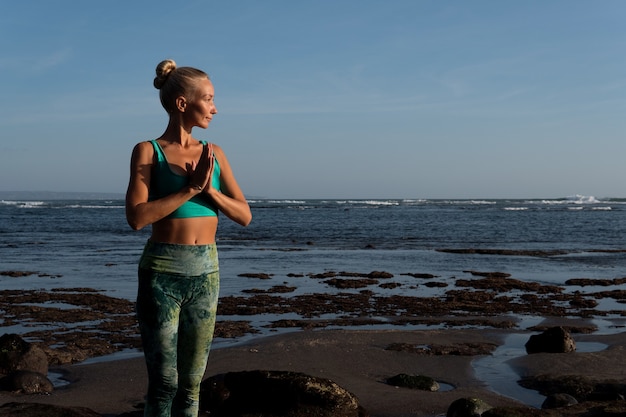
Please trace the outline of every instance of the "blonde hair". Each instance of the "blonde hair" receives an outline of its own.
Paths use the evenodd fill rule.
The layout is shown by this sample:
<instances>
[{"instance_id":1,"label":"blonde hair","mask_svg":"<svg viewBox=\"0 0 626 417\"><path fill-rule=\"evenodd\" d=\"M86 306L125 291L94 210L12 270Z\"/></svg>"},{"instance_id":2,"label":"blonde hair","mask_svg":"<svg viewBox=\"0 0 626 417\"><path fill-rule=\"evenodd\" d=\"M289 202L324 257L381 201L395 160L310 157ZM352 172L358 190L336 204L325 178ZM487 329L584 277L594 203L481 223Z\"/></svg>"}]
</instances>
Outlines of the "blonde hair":
<instances>
[{"instance_id":1,"label":"blonde hair","mask_svg":"<svg viewBox=\"0 0 626 417\"><path fill-rule=\"evenodd\" d=\"M174 60L168 59L159 63L156 68L156 76L153 82L154 87L160 90L159 96L163 107L169 113L173 113L176 107L175 100L181 96L191 99L195 93L195 80L205 78L209 79L209 77L204 71L191 67L182 67L178 68Z\"/></svg>"}]
</instances>

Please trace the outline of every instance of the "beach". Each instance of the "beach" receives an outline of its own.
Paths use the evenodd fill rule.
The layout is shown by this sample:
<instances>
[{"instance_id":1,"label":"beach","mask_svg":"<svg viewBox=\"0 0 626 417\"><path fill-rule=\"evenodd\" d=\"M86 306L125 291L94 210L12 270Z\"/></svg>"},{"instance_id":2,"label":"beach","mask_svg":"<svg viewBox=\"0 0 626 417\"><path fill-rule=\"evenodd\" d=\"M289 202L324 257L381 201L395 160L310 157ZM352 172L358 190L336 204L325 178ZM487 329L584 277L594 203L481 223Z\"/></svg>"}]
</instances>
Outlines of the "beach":
<instances>
[{"instance_id":1,"label":"beach","mask_svg":"<svg viewBox=\"0 0 626 417\"><path fill-rule=\"evenodd\" d=\"M357 396L362 407L373 417L414 417L443 416L451 403L458 398L477 397L494 406L520 406L519 401L498 394L476 379L471 364L477 357L458 355L427 355L387 350L388 346L395 343L406 343L416 345L500 344L510 331L494 329L441 329L417 331L389 330L385 331L333 330L299 331L275 336L263 337L245 344L212 350L206 376L243 370L290 370L330 379ZM0 402L37 402L57 405L87 407L107 417L136 411L142 402L146 387L146 373L142 357L87 364L63 365L50 370L63 374L71 383L54 391L49 395L25 395L0 392ZM512 364L520 375L585 375L600 380L626 380L626 332L603 336L581 335L577 339L605 344L607 349L590 353L534 354L517 357ZM386 379L398 373L423 374L452 386L450 390L439 392L422 391L396 387L385 383Z\"/></svg>"}]
</instances>

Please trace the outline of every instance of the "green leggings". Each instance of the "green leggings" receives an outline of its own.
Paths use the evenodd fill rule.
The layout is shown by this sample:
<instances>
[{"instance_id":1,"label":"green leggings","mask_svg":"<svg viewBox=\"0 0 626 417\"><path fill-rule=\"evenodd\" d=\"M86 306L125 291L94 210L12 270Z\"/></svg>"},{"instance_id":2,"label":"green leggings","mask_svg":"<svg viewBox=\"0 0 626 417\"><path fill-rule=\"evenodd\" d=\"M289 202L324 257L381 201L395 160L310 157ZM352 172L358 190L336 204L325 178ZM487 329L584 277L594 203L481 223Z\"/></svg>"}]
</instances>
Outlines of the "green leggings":
<instances>
[{"instance_id":1,"label":"green leggings","mask_svg":"<svg viewBox=\"0 0 626 417\"><path fill-rule=\"evenodd\" d=\"M139 265L139 284L137 302L137 314L148 372L148 393L146 399L144 417L197 417L198 413L200 384L204 375L214 331L219 289L219 271L216 245L179 245L156 243L148 241Z\"/></svg>"}]
</instances>

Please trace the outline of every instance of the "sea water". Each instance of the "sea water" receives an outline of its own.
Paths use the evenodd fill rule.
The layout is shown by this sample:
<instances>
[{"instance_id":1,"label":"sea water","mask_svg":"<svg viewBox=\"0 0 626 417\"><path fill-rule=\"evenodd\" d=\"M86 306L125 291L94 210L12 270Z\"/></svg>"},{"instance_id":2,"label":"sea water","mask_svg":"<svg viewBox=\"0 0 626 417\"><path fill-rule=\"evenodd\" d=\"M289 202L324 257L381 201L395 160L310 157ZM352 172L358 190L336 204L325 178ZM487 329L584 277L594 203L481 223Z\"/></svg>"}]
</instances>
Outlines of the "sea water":
<instances>
[{"instance_id":1,"label":"sea water","mask_svg":"<svg viewBox=\"0 0 626 417\"><path fill-rule=\"evenodd\" d=\"M218 243L222 281L221 296L235 295L245 288L274 285L290 280L288 274L314 274L332 270L356 272L386 271L398 276L407 273L433 274L450 283L468 270L508 272L516 279L559 285L571 278L618 278L626 275L626 199L604 199L577 196L569 198L522 200L286 200L256 199L250 201L253 222L246 229L220 216ZM0 270L31 271L40 274L19 279L0 276L0 289L21 288L87 287L100 290L112 296L134 299L136 295L136 269L141 250L150 233L149 228L135 232L126 224L123 199L52 199L28 200L0 199ZM487 255L448 253L440 249L493 249L527 251L560 251L558 255L547 256ZM319 292L319 281L298 280L297 284L299 293ZM240 277L242 273L270 273L274 279L264 283Z\"/></svg>"}]
</instances>

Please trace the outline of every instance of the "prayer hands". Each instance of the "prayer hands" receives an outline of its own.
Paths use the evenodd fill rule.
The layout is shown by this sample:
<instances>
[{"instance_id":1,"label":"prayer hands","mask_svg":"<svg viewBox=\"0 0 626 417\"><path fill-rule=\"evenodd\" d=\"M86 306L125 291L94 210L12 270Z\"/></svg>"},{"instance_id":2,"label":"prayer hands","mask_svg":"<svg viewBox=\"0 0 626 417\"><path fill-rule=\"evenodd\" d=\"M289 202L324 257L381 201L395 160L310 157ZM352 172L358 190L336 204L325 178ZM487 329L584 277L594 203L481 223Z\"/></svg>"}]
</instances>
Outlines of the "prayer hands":
<instances>
[{"instance_id":1,"label":"prayer hands","mask_svg":"<svg viewBox=\"0 0 626 417\"><path fill-rule=\"evenodd\" d=\"M208 192L212 186L211 178L212 178L214 167L214 162L213 145L209 143L210 144L204 144L201 155L197 163L194 160L189 168L188 166L188 174L190 178L190 185L195 189Z\"/></svg>"}]
</instances>

